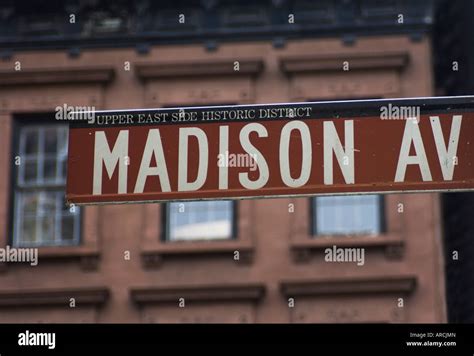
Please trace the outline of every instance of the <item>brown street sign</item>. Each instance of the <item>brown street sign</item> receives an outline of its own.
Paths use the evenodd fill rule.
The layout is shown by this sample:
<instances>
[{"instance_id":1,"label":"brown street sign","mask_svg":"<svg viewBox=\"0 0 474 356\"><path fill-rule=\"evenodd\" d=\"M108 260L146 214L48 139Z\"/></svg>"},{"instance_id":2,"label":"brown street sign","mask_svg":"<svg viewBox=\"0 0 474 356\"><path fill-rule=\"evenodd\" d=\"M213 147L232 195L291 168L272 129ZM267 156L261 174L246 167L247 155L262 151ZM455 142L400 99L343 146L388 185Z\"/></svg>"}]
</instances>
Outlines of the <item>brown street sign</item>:
<instances>
[{"instance_id":1,"label":"brown street sign","mask_svg":"<svg viewBox=\"0 0 474 356\"><path fill-rule=\"evenodd\" d=\"M474 189L474 97L440 97L436 98L395 99L295 103L256 105L175 108L85 112L73 112L67 117L70 121L67 185L67 199L69 203L80 204L112 203L291 196L404 192L461 191Z\"/></svg>"}]
</instances>

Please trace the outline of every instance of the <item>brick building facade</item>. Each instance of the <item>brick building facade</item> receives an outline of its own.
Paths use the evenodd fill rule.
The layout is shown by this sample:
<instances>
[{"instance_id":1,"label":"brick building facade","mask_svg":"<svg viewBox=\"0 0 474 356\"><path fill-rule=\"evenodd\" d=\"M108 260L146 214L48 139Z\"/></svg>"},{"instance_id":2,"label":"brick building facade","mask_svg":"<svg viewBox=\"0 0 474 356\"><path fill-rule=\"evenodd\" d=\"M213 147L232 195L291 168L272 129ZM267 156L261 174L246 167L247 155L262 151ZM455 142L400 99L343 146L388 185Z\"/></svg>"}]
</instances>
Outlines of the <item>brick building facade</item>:
<instances>
[{"instance_id":1,"label":"brick building facade","mask_svg":"<svg viewBox=\"0 0 474 356\"><path fill-rule=\"evenodd\" d=\"M238 32L239 21L264 21L277 22L289 12L280 4L259 8L223 4L201 7L190 13L182 43L121 35L122 13L112 6L90 12L87 7L77 7L93 20L82 23L81 39L65 38L48 45L48 37L36 34L38 39L32 46L22 36L5 46L0 64L0 168L0 247L38 247L39 265L12 263L0 265L0 322L442 322L446 321L440 196L436 194L393 194L382 196L252 200L187 203L69 207L64 204L65 166L67 155L67 124L54 119L57 106L90 106L99 110L200 105L241 104L370 98L433 96L432 56L429 32L430 2L423 2L423 6L405 9L406 25L397 23L401 1L393 8L374 8L369 2L357 1L354 10L360 21L350 21L353 30L338 28L335 20L331 34L314 28L282 31L245 33L226 39L223 31L202 35L201 43L191 40L192 26L203 10ZM325 249L335 246L365 248L365 264L325 262ZM311 15L328 19L347 16L346 10L321 15L321 9L293 7L297 26L299 17L310 23ZM179 24L180 9L169 9L165 12ZM239 62L239 71L230 70L228 64ZM111 35L115 25L119 35ZM315 31L326 36L311 36Z\"/></svg>"}]
</instances>

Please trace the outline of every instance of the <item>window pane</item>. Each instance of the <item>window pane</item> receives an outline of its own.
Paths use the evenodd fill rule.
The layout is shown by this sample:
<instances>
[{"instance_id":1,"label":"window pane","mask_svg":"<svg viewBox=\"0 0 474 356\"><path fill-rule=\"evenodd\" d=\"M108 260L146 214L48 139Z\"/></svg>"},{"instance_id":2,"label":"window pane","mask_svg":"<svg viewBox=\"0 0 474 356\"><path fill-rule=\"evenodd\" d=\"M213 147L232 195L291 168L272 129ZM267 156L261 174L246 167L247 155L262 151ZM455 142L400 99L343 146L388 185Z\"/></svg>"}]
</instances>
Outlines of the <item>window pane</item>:
<instances>
[{"instance_id":1,"label":"window pane","mask_svg":"<svg viewBox=\"0 0 474 356\"><path fill-rule=\"evenodd\" d=\"M60 228L61 230L61 235L60 237L62 241L68 244L78 240L77 231L77 224L79 224L79 220L80 208L77 206L73 206L72 208L65 203L65 195L61 194L59 197L61 216L61 224Z\"/></svg>"},{"instance_id":2,"label":"window pane","mask_svg":"<svg viewBox=\"0 0 474 356\"><path fill-rule=\"evenodd\" d=\"M24 146L25 154L30 155L34 155L38 153L38 131L32 128L23 131Z\"/></svg>"},{"instance_id":3,"label":"window pane","mask_svg":"<svg viewBox=\"0 0 474 356\"><path fill-rule=\"evenodd\" d=\"M168 240L187 240L210 239L226 239L231 238L232 234L233 212L233 204L229 201L203 201L202 202L170 203L168 206L169 211L168 218L168 224L169 228L168 235Z\"/></svg>"},{"instance_id":4,"label":"window pane","mask_svg":"<svg viewBox=\"0 0 474 356\"><path fill-rule=\"evenodd\" d=\"M22 227L21 227L19 239L18 244L21 245L29 245L34 244L37 239L36 232L36 217L26 217L26 215L23 219Z\"/></svg>"},{"instance_id":5,"label":"window pane","mask_svg":"<svg viewBox=\"0 0 474 356\"><path fill-rule=\"evenodd\" d=\"M52 215L47 215L39 218L40 220L41 237L41 241L39 241L39 244L44 245L51 245L55 240L55 216L54 214Z\"/></svg>"},{"instance_id":6,"label":"window pane","mask_svg":"<svg viewBox=\"0 0 474 356\"><path fill-rule=\"evenodd\" d=\"M22 195L21 204L21 208L23 212L25 217L35 217L37 212L37 208L39 204L39 194L35 192L31 193L26 193Z\"/></svg>"},{"instance_id":7,"label":"window pane","mask_svg":"<svg viewBox=\"0 0 474 356\"><path fill-rule=\"evenodd\" d=\"M57 150L57 129L53 127L52 128L48 128L44 130L44 153L47 154L52 154L50 153L56 154Z\"/></svg>"},{"instance_id":8,"label":"window pane","mask_svg":"<svg viewBox=\"0 0 474 356\"><path fill-rule=\"evenodd\" d=\"M42 215L55 215L56 211L56 192L42 192L41 194L40 205L39 214Z\"/></svg>"},{"instance_id":9,"label":"window pane","mask_svg":"<svg viewBox=\"0 0 474 356\"><path fill-rule=\"evenodd\" d=\"M346 196L324 197L318 197L314 199L315 221L314 220L316 235L334 235L377 234L381 232L380 220L380 197L377 195L363 195L359 196Z\"/></svg>"},{"instance_id":10,"label":"window pane","mask_svg":"<svg viewBox=\"0 0 474 356\"><path fill-rule=\"evenodd\" d=\"M47 181L54 181L56 178L56 159L54 158L46 158L44 161L44 166L43 170L44 178Z\"/></svg>"},{"instance_id":11,"label":"window pane","mask_svg":"<svg viewBox=\"0 0 474 356\"><path fill-rule=\"evenodd\" d=\"M24 169L23 174L23 179L24 183L29 184L31 184L36 183L37 177L37 164L36 160L34 160L28 159L27 161L26 159L24 165L19 165L20 169Z\"/></svg>"},{"instance_id":12,"label":"window pane","mask_svg":"<svg viewBox=\"0 0 474 356\"><path fill-rule=\"evenodd\" d=\"M67 127L61 127L59 128L58 129L58 147L57 151L59 157L65 158L67 155L68 140Z\"/></svg>"},{"instance_id":13,"label":"window pane","mask_svg":"<svg viewBox=\"0 0 474 356\"><path fill-rule=\"evenodd\" d=\"M54 245L69 244L79 241L79 231L78 227L80 210L79 207L74 207L74 212L71 212L69 207L64 204L64 192L59 190L54 191L39 191L17 194L20 194L18 202L18 216L15 221L23 221L22 226L17 234L15 243L21 245Z\"/></svg>"}]
</instances>

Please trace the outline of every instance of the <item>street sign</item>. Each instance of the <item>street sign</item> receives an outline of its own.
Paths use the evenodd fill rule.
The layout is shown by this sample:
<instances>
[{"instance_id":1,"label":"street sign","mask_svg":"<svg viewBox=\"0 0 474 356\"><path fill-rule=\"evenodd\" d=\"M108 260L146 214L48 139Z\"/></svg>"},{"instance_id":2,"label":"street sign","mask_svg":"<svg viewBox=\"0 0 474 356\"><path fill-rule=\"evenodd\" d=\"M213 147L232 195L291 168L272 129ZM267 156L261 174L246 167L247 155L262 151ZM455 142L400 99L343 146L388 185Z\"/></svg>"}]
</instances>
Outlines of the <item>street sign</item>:
<instances>
[{"instance_id":1,"label":"street sign","mask_svg":"<svg viewBox=\"0 0 474 356\"><path fill-rule=\"evenodd\" d=\"M474 97L424 98L294 103L259 105L173 108L85 112L77 111L67 116L70 121L67 185L67 201L76 204L114 203L264 197L403 192L461 191L474 189Z\"/></svg>"}]
</instances>

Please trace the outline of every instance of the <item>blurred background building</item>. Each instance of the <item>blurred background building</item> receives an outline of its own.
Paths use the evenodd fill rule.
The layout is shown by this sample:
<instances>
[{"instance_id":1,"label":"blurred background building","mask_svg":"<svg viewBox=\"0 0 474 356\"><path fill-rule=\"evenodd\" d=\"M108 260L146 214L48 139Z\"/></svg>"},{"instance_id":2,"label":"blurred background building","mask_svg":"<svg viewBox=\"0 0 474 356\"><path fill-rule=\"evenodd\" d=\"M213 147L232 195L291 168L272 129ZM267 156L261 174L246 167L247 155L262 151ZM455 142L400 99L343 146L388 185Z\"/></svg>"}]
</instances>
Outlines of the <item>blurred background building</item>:
<instances>
[{"instance_id":1,"label":"blurred background building","mask_svg":"<svg viewBox=\"0 0 474 356\"><path fill-rule=\"evenodd\" d=\"M436 322L465 321L474 314L472 280L474 248L472 237L473 194L397 194L381 196L332 197L109 206L67 207L64 200L68 124L54 119L56 106L94 106L97 110L181 106L290 102L467 94L473 90L473 50L469 37L468 1L344 0L310 1L244 1L218 0L155 2L146 0L132 1L73 0L69 1L0 1L0 246L38 247L39 266L18 263L0 264L0 322ZM324 262L324 250L333 246L365 248L365 264ZM459 260L452 260L452 251L459 250ZM238 61L240 71L231 70Z\"/></svg>"}]
</instances>

